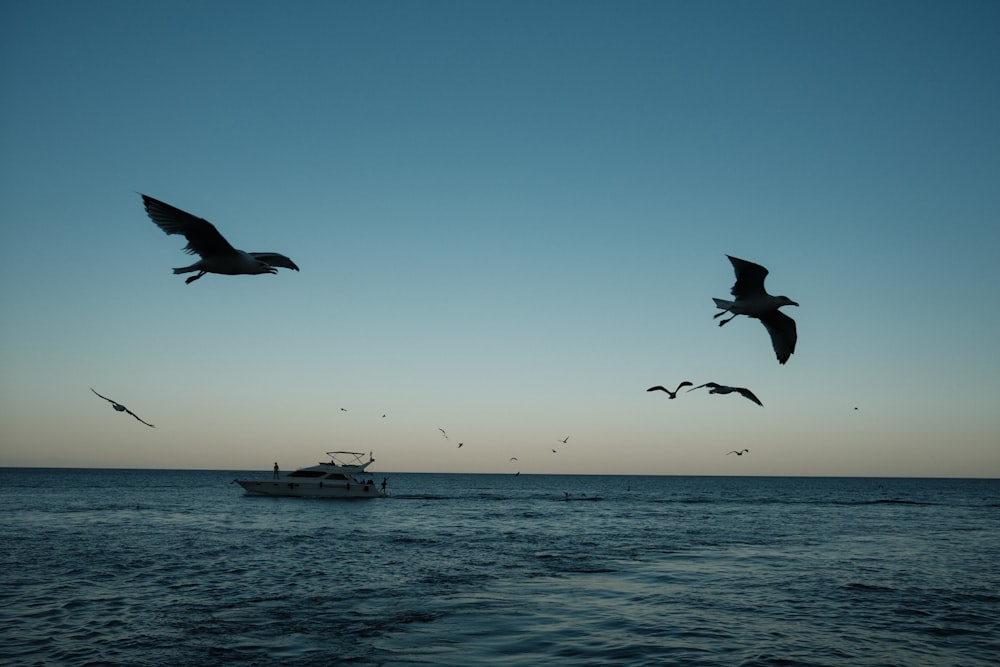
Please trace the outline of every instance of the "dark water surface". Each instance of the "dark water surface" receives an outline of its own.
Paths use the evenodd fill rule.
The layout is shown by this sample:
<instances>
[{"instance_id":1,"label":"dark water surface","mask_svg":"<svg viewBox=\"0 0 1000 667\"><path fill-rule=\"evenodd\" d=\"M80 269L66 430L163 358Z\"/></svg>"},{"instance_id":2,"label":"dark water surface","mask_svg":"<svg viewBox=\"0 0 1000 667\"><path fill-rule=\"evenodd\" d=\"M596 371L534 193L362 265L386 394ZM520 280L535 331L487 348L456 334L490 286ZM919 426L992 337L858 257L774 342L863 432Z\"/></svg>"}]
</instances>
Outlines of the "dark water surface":
<instances>
[{"instance_id":1,"label":"dark water surface","mask_svg":"<svg viewBox=\"0 0 1000 667\"><path fill-rule=\"evenodd\" d=\"M1000 656L1000 480L450 475L390 473L388 500L340 501L250 497L231 482L234 471L185 471L0 469L0 629L0 662L6 665L685 665L835 666L872 665L996 665Z\"/></svg>"}]
</instances>

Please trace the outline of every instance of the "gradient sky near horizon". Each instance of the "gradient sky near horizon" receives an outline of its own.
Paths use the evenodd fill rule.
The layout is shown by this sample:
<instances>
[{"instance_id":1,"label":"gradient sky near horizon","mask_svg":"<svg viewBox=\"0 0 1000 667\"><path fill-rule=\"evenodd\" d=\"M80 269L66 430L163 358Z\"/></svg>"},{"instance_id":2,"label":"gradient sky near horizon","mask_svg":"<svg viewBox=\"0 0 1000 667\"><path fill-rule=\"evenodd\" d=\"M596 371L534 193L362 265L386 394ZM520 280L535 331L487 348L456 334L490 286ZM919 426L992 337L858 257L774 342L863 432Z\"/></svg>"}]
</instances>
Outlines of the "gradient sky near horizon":
<instances>
[{"instance_id":1,"label":"gradient sky near horizon","mask_svg":"<svg viewBox=\"0 0 1000 667\"><path fill-rule=\"evenodd\" d=\"M0 273L0 466L261 469L309 466L330 450L374 451L379 471L757 475L1000 476L1000 316L996 307L1000 210L1000 4L993 2L381 2L39 2L0 5L0 218L4 250ZM189 286L169 269L191 263L181 237L164 235L144 214L140 191L209 220L239 249L287 253L302 269L273 276L207 276ZM734 278L726 253L767 266L768 290L797 300L798 350L785 367L776 362L763 326L744 317L718 328L712 297L727 297ZM765 404L695 391L672 401L644 389L683 380L749 386ZM123 402L156 429L115 412L89 388Z\"/></svg>"}]
</instances>

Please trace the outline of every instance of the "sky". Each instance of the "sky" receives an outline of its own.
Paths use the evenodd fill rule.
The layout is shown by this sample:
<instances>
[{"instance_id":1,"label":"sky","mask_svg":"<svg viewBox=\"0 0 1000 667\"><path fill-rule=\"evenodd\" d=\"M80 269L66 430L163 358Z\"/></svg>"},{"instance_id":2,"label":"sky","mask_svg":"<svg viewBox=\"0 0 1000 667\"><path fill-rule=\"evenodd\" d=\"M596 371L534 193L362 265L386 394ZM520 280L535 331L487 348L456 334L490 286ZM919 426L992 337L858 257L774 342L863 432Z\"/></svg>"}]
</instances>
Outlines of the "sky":
<instances>
[{"instance_id":1,"label":"sky","mask_svg":"<svg viewBox=\"0 0 1000 667\"><path fill-rule=\"evenodd\" d=\"M1000 4L993 2L702 2L534 1L174 2L12 0L0 5L0 308L0 466L264 470L312 465L332 450L373 451L378 471L592 474L1000 477L1000 354L997 349L1000 221ZM144 215L140 192L210 220L238 249L286 253L302 270L261 276L207 276L189 286L170 269L192 263L181 236L167 236ZM799 345L787 365L778 365L763 326L742 316L720 329L712 297L727 298L734 279L727 253L768 267L767 291L794 299ZM673 400L645 388L684 380L749 387L765 405L699 390ZM91 388L126 405L155 429L111 409Z\"/></svg>"}]
</instances>

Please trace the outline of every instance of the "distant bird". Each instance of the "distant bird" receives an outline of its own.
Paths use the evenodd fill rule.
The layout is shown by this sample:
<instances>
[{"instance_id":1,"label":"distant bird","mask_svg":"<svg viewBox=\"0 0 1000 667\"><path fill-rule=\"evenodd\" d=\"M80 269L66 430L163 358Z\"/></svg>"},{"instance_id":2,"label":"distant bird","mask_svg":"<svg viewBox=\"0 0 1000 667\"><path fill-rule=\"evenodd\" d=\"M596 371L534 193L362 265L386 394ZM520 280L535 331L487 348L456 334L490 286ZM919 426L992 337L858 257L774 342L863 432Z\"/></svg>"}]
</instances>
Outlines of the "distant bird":
<instances>
[{"instance_id":1,"label":"distant bird","mask_svg":"<svg viewBox=\"0 0 1000 667\"><path fill-rule=\"evenodd\" d=\"M709 394L727 394L736 392L757 404L763 406L762 402L749 390L745 388L721 385L714 382L709 382L689 390L689 392L701 388L706 387L710 388Z\"/></svg>"},{"instance_id":2,"label":"distant bird","mask_svg":"<svg viewBox=\"0 0 1000 667\"><path fill-rule=\"evenodd\" d=\"M457 447L460 448L465 444L461 442L459 442Z\"/></svg>"},{"instance_id":3,"label":"distant bird","mask_svg":"<svg viewBox=\"0 0 1000 667\"><path fill-rule=\"evenodd\" d=\"M508 460L513 461L518 461L518 458L516 457L512 457Z\"/></svg>"},{"instance_id":4,"label":"distant bird","mask_svg":"<svg viewBox=\"0 0 1000 667\"><path fill-rule=\"evenodd\" d=\"M727 451L727 455L732 454L736 454L737 456L741 456L745 453L748 453L749 451L748 449L744 449L742 450L735 450L728 452Z\"/></svg>"},{"instance_id":5,"label":"distant bird","mask_svg":"<svg viewBox=\"0 0 1000 667\"><path fill-rule=\"evenodd\" d=\"M674 399L677 397L677 393L682 387L689 386L693 386L693 383L686 381L682 381L673 392L663 386L653 386L646 390L647 392L658 391L662 391L668 394L668 399Z\"/></svg>"},{"instance_id":6,"label":"distant bird","mask_svg":"<svg viewBox=\"0 0 1000 667\"><path fill-rule=\"evenodd\" d=\"M564 444L566 444L567 443L570 436L566 436L564 439L558 440Z\"/></svg>"},{"instance_id":7,"label":"distant bird","mask_svg":"<svg viewBox=\"0 0 1000 667\"><path fill-rule=\"evenodd\" d=\"M187 278L185 282L189 284L207 273L231 275L277 273L277 267L299 270L295 263L286 256L271 252L244 252L233 247L218 231L212 223L158 200L143 194L142 197L147 215L167 234L181 234L189 241L183 250L189 254L198 254L202 259L190 266L173 269L174 275L198 271L197 275Z\"/></svg>"},{"instance_id":8,"label":"distant bird","mask_svg":"<svg viewBox=\"0 0 1000 667\"><path fill-rule=\"evenodd\" d=\"M552 453L558 453L556 449L552 449L552 451L551 449Z\"/></svg>"},{"instance_id":9,"label":"distant bird","mask_svg":"<svg viewBox=\"0 0 1000 667\"><path fill-rule=\"evenodd\" d=\"M347 412L348 410L345 408L340 408L341 411Z\"/></svg>"},{"instance_id":10,"label":"distant bird","mask_svg":"<svg viewBox=\"0 0 1000 667\"><path fill-rule=\"evenodd\" d=\"M440 428L438 428L438 429L447 440L448 438L448 436L444 429Z\"/></svg>"},{"instance_id":11,"label":"distant bird","mask_svg":"<svg viewBox=\"0 0 1000 667\"><path fill-rule=\"evenodd\" d=\"M772 296L765 291L764 281L769 272L763 266L727 255L733 266L736 276L736 281L730 293L737 298L733 301L713 298L716 306L723 310L712 317L717 318L728 312L733 314L719 323L720 327L739 315L745 315L759 320L766 328L771 338L773 349L780 364L785 364L795 349L797 338L796 325L794 320L779 311L779 307L800 305L785 296Z\"/></svg>"},{"instance_id":12,"label":"distant bird","mask_svg":"<svg viewBox=\"0 0 1000 667\"><path fill-rule=\"evenodd\" d=\"M130 415L147 426L155 428L155 426L143 420L125 406L115 401L100 394L91 388L91 391L101 398L111 403L114 409L119 412L124 412Z\"/></svg>"}]
</instances>

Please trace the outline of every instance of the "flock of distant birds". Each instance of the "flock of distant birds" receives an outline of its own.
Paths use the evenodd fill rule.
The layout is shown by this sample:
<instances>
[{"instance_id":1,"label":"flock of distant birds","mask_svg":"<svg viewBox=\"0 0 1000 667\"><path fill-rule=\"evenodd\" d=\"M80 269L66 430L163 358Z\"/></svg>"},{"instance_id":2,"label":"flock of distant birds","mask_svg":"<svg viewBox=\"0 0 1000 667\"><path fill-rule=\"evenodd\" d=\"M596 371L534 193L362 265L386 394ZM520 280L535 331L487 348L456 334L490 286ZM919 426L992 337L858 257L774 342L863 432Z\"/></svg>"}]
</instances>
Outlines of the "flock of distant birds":
<instances>
[{"instance_id":1,"label":"flock of distant birds","mask_svg":"<svg viewBox=\"0 0 1000 667\"><path fill-rule=\"evenodd\" d=\"M209 273L225 275L247 275L276 274L279 267L298 271L299 267L287 256L273 252L247 252L234 248L211 222L141 193L142 200L148 217L168 235L181 234L188 241L183 251L200 256L200 260L188 266L173 269L174 274L197 273L184 281L188 285ZM779 364L785 364L796 349L797 334L795 321L778 309L799 304L785 296L774 296L767 293L763 284L769 270L758 264L727 255L735 271L736 281L731 290L732 300L712 298L719 310L712 318L730 315L719 322L720 328L740 314L760 321L769 334L774 352ZM759 398L747 388L709 382L696 386L691 381L683 381L672 391L661 385L650 387L647 392L662 391L674 400L682 387L692 387L688 392L707 387L710 394L723 395L737 393L763 407ZM95 395L111 403L114 410L128 414L149 427L156 427L142 419L124 405L91 389ZM741 456L750 450L743 449L727 452ZM450 439L446 431L438 428L445 439ZM566 445L568 436L560 441ZM459 449L465 442L458 442Z\"/></svg>"}]
</instances>

